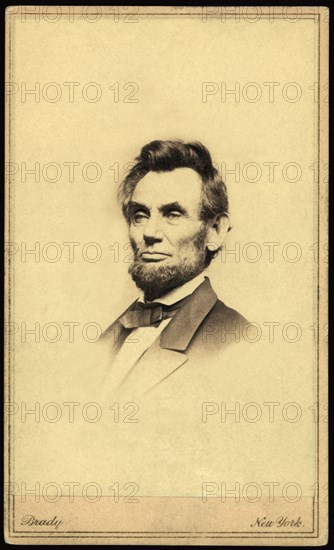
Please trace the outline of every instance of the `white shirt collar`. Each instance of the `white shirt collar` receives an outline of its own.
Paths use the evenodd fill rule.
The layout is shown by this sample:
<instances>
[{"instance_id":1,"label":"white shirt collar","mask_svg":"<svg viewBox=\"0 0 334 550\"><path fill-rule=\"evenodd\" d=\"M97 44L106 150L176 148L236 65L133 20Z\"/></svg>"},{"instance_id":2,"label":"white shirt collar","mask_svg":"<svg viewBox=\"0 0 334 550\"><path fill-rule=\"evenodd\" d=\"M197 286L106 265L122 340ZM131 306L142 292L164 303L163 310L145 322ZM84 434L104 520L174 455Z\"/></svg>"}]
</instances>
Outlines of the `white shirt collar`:
<instances>
[{"instance_id":1,"label":"white shirt collar","mask_svg":"<svg viewBox=\"0 0 334 550\"><path fill-rule=\"evenodd\" d=\"M152 301L157 302L167 305L171 305L179 301L189 295L192 294L197 287L204 282L205 278L204 274L202 273L195 277L186 283L170 291L161 297ZM140 292L139 298L139 302L145 303L145 300L143 292Z\"/></svg>"}]
</instances>

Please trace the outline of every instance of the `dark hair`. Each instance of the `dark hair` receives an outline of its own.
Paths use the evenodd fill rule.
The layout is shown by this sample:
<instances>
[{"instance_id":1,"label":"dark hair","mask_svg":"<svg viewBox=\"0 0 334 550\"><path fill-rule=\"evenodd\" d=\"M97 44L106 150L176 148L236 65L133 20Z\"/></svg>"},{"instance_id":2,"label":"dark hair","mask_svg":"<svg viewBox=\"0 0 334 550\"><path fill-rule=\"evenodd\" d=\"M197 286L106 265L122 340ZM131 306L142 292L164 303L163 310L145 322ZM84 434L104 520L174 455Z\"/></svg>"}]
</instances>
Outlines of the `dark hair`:
<instances>
[{"instance_id":1,"label":"dark hair","mask_svg":"<svg viewBox=\"0 0 334 550\"><path fill-rule=\"evenodd\" d=\"M208 149L199 142L186 143L181 140L156 140L149 143L142 148L140 154L136 159L136 164L131 168L119 187L118 197L121 205L124 217L129 220L128 206L135 188L139 181L149 172L164 172L171 171L177 168L190 168L198 173L202 181L202 203L200 211L200 217L205 223L217 216L228 216L228 203L227 190L225 184L214 166ZM208 251L208 265L217 252Z\"/></svg>"}]
</instances>

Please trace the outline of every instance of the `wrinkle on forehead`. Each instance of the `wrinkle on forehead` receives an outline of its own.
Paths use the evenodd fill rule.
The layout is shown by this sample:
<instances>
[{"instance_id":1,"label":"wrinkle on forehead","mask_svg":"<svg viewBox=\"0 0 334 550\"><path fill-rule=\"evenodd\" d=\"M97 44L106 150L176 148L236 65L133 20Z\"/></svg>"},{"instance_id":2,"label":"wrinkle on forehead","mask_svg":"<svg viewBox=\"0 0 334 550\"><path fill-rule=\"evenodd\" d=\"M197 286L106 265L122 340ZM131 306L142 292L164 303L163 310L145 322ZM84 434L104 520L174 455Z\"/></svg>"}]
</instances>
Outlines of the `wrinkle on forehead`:
<instances>
[{"instance_id":1,"label":"wrinkle on forehead","mask_svg":"<svg viewBox=\"0 0 334 550\"><path fill-rule=\"evenodd\" d=\"M189 168L178 168L169 172L150 172L143 177L138 183L132 196L132 201L140 203L151 209L161 207L162 204L177 202L186 208L187 211L198 212L198 208L201 201L202 185L200 176L193 170Z\"/></svg>"}]
</instances>

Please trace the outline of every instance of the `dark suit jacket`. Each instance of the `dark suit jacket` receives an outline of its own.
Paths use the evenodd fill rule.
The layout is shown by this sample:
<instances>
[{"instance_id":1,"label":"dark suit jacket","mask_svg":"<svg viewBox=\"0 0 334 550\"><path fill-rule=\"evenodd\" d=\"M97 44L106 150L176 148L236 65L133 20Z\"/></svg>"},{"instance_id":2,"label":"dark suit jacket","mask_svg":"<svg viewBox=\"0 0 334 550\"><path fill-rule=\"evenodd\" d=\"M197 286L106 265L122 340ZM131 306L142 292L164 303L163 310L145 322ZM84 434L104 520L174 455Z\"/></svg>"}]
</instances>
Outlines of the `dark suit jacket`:
<instances>
[{"instance_id":1,"label":"dark suit jacket","mask_svg":"<svg viewBox=\"0 0 334 550\"><path fill-rule=\"evenodd\" d=\"M206 277L204 282L192 293L161 333L157 339L142 355L132 368L126 382L134 387L139 386L144 393L153 388L168 378L182 366L198 357L210 359L212 354L219 355L229 346L234 343L240 342L243 331L248 322L245 318L236 311L228 307L221 301L217 297L211 286L209 279ZM131 330L124 329L118 318L114 323L107 328L101 336L100 340L106 347L109 358L109 366L111 370L113 359ZM135 305L131 304L127 311Z\"/></svg>"}]
</instances>

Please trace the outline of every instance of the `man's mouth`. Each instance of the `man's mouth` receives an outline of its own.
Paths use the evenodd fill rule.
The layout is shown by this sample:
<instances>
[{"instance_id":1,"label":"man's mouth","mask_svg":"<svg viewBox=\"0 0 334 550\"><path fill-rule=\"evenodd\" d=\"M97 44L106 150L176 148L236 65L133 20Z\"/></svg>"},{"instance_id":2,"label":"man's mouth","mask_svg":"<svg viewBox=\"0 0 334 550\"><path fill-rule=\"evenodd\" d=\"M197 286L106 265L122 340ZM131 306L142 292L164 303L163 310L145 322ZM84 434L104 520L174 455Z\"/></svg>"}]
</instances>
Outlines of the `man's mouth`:
<instances>
[{"instance_id":1,"label":"man's mouth","mask_svg":"<svg viewBox=\"0 0 334 550\"><path fill-rule=\"evenodd\" d=\"M166 260L167 258L171 256L172 255L160 252L150 252L146 251L141 254L142 261L147 262L160 262Z\"/></svg>"}]
</instances>

